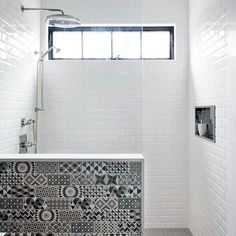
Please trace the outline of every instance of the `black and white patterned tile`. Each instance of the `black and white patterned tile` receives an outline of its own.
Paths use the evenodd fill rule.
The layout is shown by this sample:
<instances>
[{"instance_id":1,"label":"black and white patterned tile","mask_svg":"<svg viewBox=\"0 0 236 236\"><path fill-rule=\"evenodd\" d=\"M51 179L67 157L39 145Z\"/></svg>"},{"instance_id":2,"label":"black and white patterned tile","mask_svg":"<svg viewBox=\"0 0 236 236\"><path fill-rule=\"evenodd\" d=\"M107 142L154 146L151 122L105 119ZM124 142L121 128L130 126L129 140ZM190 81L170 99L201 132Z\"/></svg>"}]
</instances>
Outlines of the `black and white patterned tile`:
<instances>
[{"instance_id":1,"label":"black and white patterned tile","mask_svg":"<svg viewBox=\"0 0 236 236\"><path fill-rule=\"evenodd\" d=\"M51 233L21 233L18 232L14 233L7 233L3 236L57 236Z\"/></svg>"},{"instance_id":2,"label":"black and white patterned tile","mask_svg":"<svg viewBox=\"0 0 236 236\"><path fill-rule=\"evenodd\" d=\"M43 233L47 232L47 228L45 223L43 222L35 222L31 221L33 222L26 222L22 225L24 225L24 232L33 233Z\"/></svg>"},{"instance_id":3,"label":"black and white patterned tile","mask_svg":"<svg viewBox=\"0 0 236 236\"><path fill-rule=\"evenodd\" d=\"M116 209L118 210L108 210L106 213L106 220L109 221L119 221L117 222L129 221L130 217L130 213L129 210L122 210Z\"/></svg>"},{"instance_id":4,"label":"black and white patterned tile","mask_svg":"<svg viewBox=\"0 0 236 236\"><path fill-rule=\"evenodd\" d=\"M92 161L66 162L27 162L0 162L0 230L6 231L8 236L141 236L142 220L141 214L142 192L142 166L140 162L118 161Z\"/></svg>"},{"instance_id":5,"label":"black and white patterned tile","mask_svg":"<svg viewBox=\"0 0 236 236\"><path fill-rule=\"evenodd\" d=\"M71 209L76 209L87 210L91 210L95 209L94 203L94 199L92 198L76 198L72 200L71 201Z\"/></svg>"},{"instance_id":6,"label":"black and white patterned tile","mask_svg":"<svg viewBox=\"0 0 236 236\"><path fill-rule=\"evenodd\" d=\"M35 191L33 186L17 185L19 186L12 186L11 189L11 197L35 197Z\"/></svg>"},{"instance_id":7,"label":"black and white patterned tile","mask_svg":"<svg viewBox=\"0 0 236 236\"><path fill-rule=\"evenodd\" d=\"M59 196L59 186L36 186L35 190L35 194L37 197L44 198L58 198Z\"/></svg>"},{"instance_id":8,"label":"black and white patterned tile","mask_svg":"<svg viewBox=\"0 0 236 236\"><path fill-rule=\"evenodd\" d=\"M26 210L42 210L47 208L47 204L45 200L46 199L40 198L35 197L33 198L28 198L24 199L23 208Z\"/></svg>"},{"instance_id":9,"label":"black and white patterned tile","mask_svg":"<svg viewBox=\"0 0 236 236\"><path fill-rule=\"evenodd\" d=\"M35 162L35 173L58 173L58 163L56 162Z\"/></svg>"},{"instance_id":10,"label":"black and white patterned tile","mask_svg":"<svg viewBox=\"0 0 236 236\"><path fill-rule=\"evenodd\" d=\"M24 183L25 185L34 186L43 186L47 184L48 180L47 176L43 174L28 174L24 176Z\"/></svg>"},{"instance_id":11,"label":"black and white patterned tile","mask_svg":"<svg viewBox=\"0 0 236 236\"><path fill-rule=\"evenodd\" d=\"M22 233L19 232L15 233L7 233L3 236L57 236L51 233L24 233L26 232Z\"/></svg>"},{"instance_id":12,"label":"black and white patterned tile","mask_svg":"<svg viewBox=\"0 0 236 236\"><path fill-rule=\"evenodd\" d=\"M58 212L59 216L59 221L61 222L66 221L64 222L69 222L82 221L83 217L83 213L84 214L82 210L62 210Z\"/></svg>"},{"instance_id":13,"label":"black and white patterned tile","mask_svg":"<svg viewBox=\"0 0 236 236\"><path fill-rule=\"evenodd\" d=\"M71 207L71 200L67 198L55 198L51 199L48 199L47 202L47 207L50 209L63 210L72 208Z\"/></svg>"},{"instance_id":14,"label":"black and white patterned tile","mask_svg":"<svg viewBox=\"0 0 236 236\"><path fill-rule=\"evenodd\" d=\"M108 174L100 175L96 174L95 177L95 185L117 185L118 183L118 175L114 174Z\"/></svg>"},{"instance_id":15,"label":"black and white patterned tile","mask_svg":"<svg viewBox=\"0 0 236 236\"><path fill-rule=\"evenodd\" d=\"M107 163L105 162L82 162L81 165L81 171L82 173L87 175L90 174L106 174L107 172Z\"/></svg>"},{"instance_id":16,"label":"black and white patterned tile","mask_svg":"<svg viewBox=\"0 0 236 236\"><path fill-rule=\"evenodd\" d=\"M93 233L94 231L94 223L92 222L72 222L71 227L72 233Z\"/></svg>"},{"instance_id":17,"label":"black and white patterned tile","mask_svg":"<svg viewBox=\"0 0 236 236\"><path fill-rule=\"evenodd\" d=\"M129 163L127 162L119 162L115 161L117 162L108 162L107 165L107 173L114 173L116 174L129 173Z\"/></svg>"},{"instance_id":18,"label":"black and white patterned tile","mask_svg":"<svg viewBox=\"0 0 236 236\"><path fill-rule=\"evenodd\" d=\"M118 184L121 185L141 185L141 175L139 174L134 173L132 174L125 174L119 175L119 180Z\"/></svg>"},{"instance_id":19,"label":"black and white patterned tile","mask_svg":"<svg viewBox=\"0 0 236 236\"><path fill-rule=\"evenodd\" d=\"M81 162L60 162L59 165L59 173L65 174L72 173L74 174L77 173L81 172Z\"/></svg>"},{"instance_id":20,"label":"black and white patterned tile","mask_svg":"<svg viewBox=\"0 0 236 236\"><path fill-rule=\"evenodd\" d=\"M116 198L98 198L100 199L96 199L94 204L96 209L103 210L117 209L118 207L118 199Z\"/></svg>"},{"instance_id":21,"label":"black and white patterned tile","mask_svg":"<svg viewBox=\"0 0 236 236\"><path fill-rule=\"evenodd\" d=\"M70 185L70 175L66 174L49 174L48 177L48 185L66 185L66 186Z\"/></svg>"},{"instance_id":22,"label":"black and white patterned tile","mask_svg":"<svg viewBox=\"0 0 236 236\"><path fill-rule=\"evenodd\" d=\"M12 217L11 212L10 210L0 210L0 219L1 223L3 221L12 221Z\"/></svg>"},{"instance_id":23,"label":"black and white patterned tile","mask_svg":"<svg viewBox=\"0 0 236 236\"><path fill-rule=\"evenodd\" d=\"M69 222L54 222L52 223L48 223L47 226L47 232L50 233L70 233L71 231L71 223Z\"/></svg>"},{"instance_id":24,"label":"black and white patterned tile","mask_svg":"<svg viewBox=\"0 0 236 236\"><path fill-rule=\"evenodd\" d=\"M51 222L58 221L58 211L56 210L45 209L43 210L38 210L36 216L36 220L38 221Z\"/></svg>"},{"instance_id":25,"label":"black and white patterned tile","mask_svg":"<svg viewBox=\"0 0 236 236\"><path fill-rule=\"evenodd\" d=\"M11 174L1 174L0 177L0 186L7 185L11 186L12 185L21 185L23 181L23 176L25 175L19 174L15 174L9 173Z\"/></svg>"},{"instance_id":26,"label":"black and white patterned tile","mask_svg":"<svg viewBox=\"0 0 236 236\"><path fill-rule=\"evenodd\" d=\"M120 231L119 232L119 227L118 222L114 221L110 221L108 222L105 221L101 222L96 222L95 225L95 232L104 234L109 233L119 233Z\"/></svg>"},{"instance_id":27,"label":"black and white patterned tile","mask_svg":"<svg viewBox=\"0 0 236 236\"><path fill-rule=\"evenodd\" d=\"M71 178L71 184L74 185L94 185L95 183L95 178L94 174L83 174L79 173L79 174L72 175Z\"/></svg>"},{"instance_id":28,"label":"black and white patterned tile","mask_svg":"<svg viewBox=\"0 0 236 236\"><path fill-rule=\"evenodd\" d=\"M141 222L134 222L128 221L130 222L119 222L118 225L120 234L121 233L131 233L135 234L137 233L141 233Z\"/></svg>"},{"instance_id":29,"label":"black and white patterned tile","mask_svg":"<svg viewBox=\"0 0 236 236\"><path fill-rule=\"evenodd\" d=\"M141 162L139 162L135 161L137 162L131 162L129 163L130 169L130 173L134 173L138 174L142 173L142 166Z\"/></svg>"},{"instance_id":30,"label":"black and white patterned tile","mask_svg":"<svg viewBox=\"0 0 236 236\"><path fill-rule=\"evenodd\" d=\"M0 222L0 232L11 232L13 233L24 232L24 224L23 226L22 222Z\"/></svg>"},{"instance_id":31,"label":"black and white patterned tile","mask_svg":"<svg viewBox=\"0 0 236 236\"><path fill-rule=\"evenodd\" d=\"M133 221L141 221L142 217L141 212L141 210L137 209L133 210L130 210L130 220Z\"/></svg>"},{"instance_id":32,"label":"black and white patterned tile","mask_svg":"<svg viewBox=\"0 0 236 236\"><path fill-rule=\"evenodd\" d=\"M137 199L119 199L118 201L119 209L141 209L141 199L139 198L135 198Z\"/></svg>"},{"instance_id":33,"label":"black and white patterned tile","mask_svg":"<svg viewBox=\"0 0 236 236\"><path fill-rule=\"evenodd\" d=\"M0 209L23 209L23 199L19 198L0 198Z\"/></svg>"},{"instance_id":34,"label":"black and white patterned tile","mask_svg":"<svg viewBox=\"0 0 236 236\"><path fill-rule=\"evenodd\" d=\"M30 162L16 162L12 163L13 172L16 173L20 174L24 174L33 173L34 171L34 163Z\"/></svg>"},{"instance_id":35,"label":"black and white patterned tile","mask_svg":"<svg viewBox=\"0 0 236 236\"><path fill-rule=\"evenodd\" d=\"M10 212L10 216L12 221L21 221L23 222L28 221L32 221L36 220L36 211L34 210L11 210Z\"/></svg>"},{"instance_id":36,"label":"black and white patterned tile","mask_svg":"<svg viewBox=\"0 0 236 236\"><path fill-rule=\"evenodd\" d=\"M80 186L78 187L79 191L79 197L88 197L95 198L106 197L107 195L107 191L108 187L104 186Z\"/></svg>"},{"instance_id":37,"label":"black and white patterned tile","mask_svg":"<svg viewBox=\"0 0 236 236\"><path fill-rule=\"evenodd\" d=\"M0 174L6 174L12 172L11 163L9 162L0 162Z\"/></svg>"},{"instance_id":38,"label":"black and white patterned tile","mask_svg":"<svg viewBox=\"0 0 236 236\"><path fill-rule=\"evenodd\" d=\"M35 196L34 192L34 188L29 186L25 186L19 185L17 186L0 186L0 196L1 198L22 197L33 197Z\"/></svg>"},{"instance_id":39,"label":"black and white patterned tile","mask_svg":"<svg viewBox=\"0 0 236 236\"><path fill-rule=\"evenodd\" d=\"M0 198L7 198L11 197L11 187L9 186L0 186Z\"/></svg>"},{"instance_id":40,"label":"black and white patterned tile","mask_svg":"<svg viewBox=\"0 0 236 236\"><path fill-rule=\"evenodd\" d=\"M83 212L82 221L105 221L107 217L106 212L107 211L99 210L91 210L93 211L88 210L84 210Z\"/></svg>"},{"instance_id":41,"label":"black and white patterned tile","mask_svg":"<svg viewBox=\"0 0 236 236\"><path fill-rule=\"evenodd\" d=\"M80 193L78 187L76 186L60 186L60 197L65 197L72 198L79 197Z\"/></svg>"}]
</instances>

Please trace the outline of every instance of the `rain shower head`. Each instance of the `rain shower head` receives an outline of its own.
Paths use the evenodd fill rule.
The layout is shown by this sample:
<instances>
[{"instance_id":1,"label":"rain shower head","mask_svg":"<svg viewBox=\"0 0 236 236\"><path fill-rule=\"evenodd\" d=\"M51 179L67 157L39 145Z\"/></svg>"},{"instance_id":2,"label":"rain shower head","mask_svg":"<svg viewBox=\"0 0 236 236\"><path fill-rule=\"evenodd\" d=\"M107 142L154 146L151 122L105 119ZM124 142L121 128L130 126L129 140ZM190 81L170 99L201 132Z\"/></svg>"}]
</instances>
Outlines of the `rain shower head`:
<instances>
[{"instance_id":1,"label":"rain shower head","mask_svg":"<svg viewBox=\"0 0 236 236\"><path fill-rule=\"evenodd\" d=\"M47 11L60 12L60 14L56 14L50 15L46 18L46 23L47 23L51 26L62 28L74 28L80 26L81 22L79 18L72 16L64 14L64 11L60 9L41 8L26 8L23 6L21 6L21 10L22 12L30 10L30 11L34 10L39 11Z\"/></svg>"},{"instance_id":2,"label":"rain shower head","mask_svg":"<svg viewBox=\"0 0 236 236\"><path fill-rule=\"evenodd\" d=\"M46 18L46 22L51 26L62 28L73 28L77 27L81 24L80 19L77 18L73 16L62 14L53 14L55 15L50 15Z\"/></svg>"}]
</instances>

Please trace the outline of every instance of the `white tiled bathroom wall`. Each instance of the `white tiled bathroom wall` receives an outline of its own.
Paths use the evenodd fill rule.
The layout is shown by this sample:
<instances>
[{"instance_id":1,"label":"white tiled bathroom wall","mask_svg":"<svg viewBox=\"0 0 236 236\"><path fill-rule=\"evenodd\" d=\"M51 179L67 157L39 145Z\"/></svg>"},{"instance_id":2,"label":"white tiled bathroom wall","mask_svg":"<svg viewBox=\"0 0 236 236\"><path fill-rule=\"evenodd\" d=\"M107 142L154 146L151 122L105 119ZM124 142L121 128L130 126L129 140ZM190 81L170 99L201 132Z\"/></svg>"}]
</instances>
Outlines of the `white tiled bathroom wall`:
<instances>
[{"instance_id":1,"label":"white tiled bathroom wall","mask_svg":"<svg viewBox=\"0 0 236 236\"><path fill-rule=\"evenodd\" d=\"M39 143L39 149L40 153L142 153L142 63L133 61L46 61L45 66L45 112L40 114Z\"/></svg>"},{"instance_id":2,"label":"white tiled bathroom wall","mask_svg":"<svg viewBox=\"0 0 236 236\"><path fill-rule=\"evenodd\" d=\"M21 118L32 118L34 115L34 109L35 73L36 63L34 53L35 50L39 50L40 27L39 22L40 18L39 13L22 13L20 9L22 4L32 7L36 7L39 6L39 1L35 0L1 0L0 3L0 153L18 153L19 143L19 134L29 133L32 137L32 130L22 129L20 127Z\"/></svg>"},{"instance_id":3,"label":"white tiled bathroom wall","mask_svg":"<svg viewBox=\"0 0 236 236\"><path fill-rule=\"evenodd\" d=\"M226 1L222 0L202 0L196 1L190 0L190 81L189 85L190 113L190 124L189 128L190 134L189 159L189 176L190 174L189 189L190 209L189 222L190 228L195 236L200 236L205 235L210 236L214 236L218 235L222 236L227 235L227 228L228 222L227 211L228 201L227 194L228 190L227 183L227 165L228 159L227 155L228 141L228 57L227 24L226 18L228 9L226 9ZM194 106L206 106L208 105L216 105L216 143L212 143L195 136L194 111Z\"/></svg>"}]
</instances>

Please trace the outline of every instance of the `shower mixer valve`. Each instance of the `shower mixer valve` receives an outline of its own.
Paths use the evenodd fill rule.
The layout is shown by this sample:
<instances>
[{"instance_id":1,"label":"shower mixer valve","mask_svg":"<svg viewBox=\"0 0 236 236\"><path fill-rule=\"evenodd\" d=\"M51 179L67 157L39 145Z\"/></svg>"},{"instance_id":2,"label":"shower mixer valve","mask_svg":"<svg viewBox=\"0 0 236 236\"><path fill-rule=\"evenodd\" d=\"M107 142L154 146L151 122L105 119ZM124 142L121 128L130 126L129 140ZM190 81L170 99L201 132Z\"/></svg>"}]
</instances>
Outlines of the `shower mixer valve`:
<instances>
[{"instance_id":1,"label":"shower mixer valve","mask_svg":"<svg viewBox=\"0 0 236 236\"><path fill-rule=\"evenodd\" d=\"M21 127L24 127L35 123L35 120L32 119L26 120L24 117L21 121Z\"/></svg>"},{"instance_id":2,"label":"shower mixer valve","mask_svg":"<svg viewBox=\"0 0 236 236\"><path fill-rule=\"evenodd\" d=\"M20 147L23 148L27 148L35 146L36 145L31 142L22 142L21 144L20 142Z\"/></svg>"}]
</instances>

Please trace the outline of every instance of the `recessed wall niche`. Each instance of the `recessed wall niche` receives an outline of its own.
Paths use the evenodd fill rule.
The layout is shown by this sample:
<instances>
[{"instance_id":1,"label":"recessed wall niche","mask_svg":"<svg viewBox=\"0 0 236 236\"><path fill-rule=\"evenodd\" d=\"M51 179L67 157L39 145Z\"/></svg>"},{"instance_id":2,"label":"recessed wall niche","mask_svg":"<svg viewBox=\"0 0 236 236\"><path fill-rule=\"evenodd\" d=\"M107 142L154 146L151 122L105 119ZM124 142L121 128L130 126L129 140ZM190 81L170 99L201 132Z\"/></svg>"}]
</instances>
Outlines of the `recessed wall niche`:
<instances>
[{"instance_id":1,"label":"recessed wall niche","mask_svg":"<svg viewBox=\"0 0 236 236\"><path fill-rule=\"evenodd\" d=\"M216 141L215 130L215 122L216 118L215 114L216 108L215 106L201 106L203 107L197 106L199 107L195 107L195 135L208 140L214 142Z\"/></svg>"}]
</instances>

